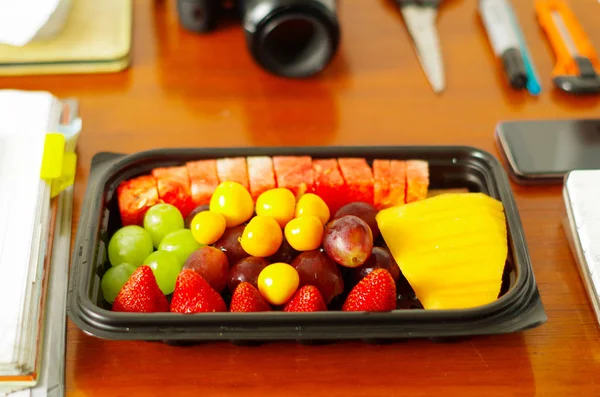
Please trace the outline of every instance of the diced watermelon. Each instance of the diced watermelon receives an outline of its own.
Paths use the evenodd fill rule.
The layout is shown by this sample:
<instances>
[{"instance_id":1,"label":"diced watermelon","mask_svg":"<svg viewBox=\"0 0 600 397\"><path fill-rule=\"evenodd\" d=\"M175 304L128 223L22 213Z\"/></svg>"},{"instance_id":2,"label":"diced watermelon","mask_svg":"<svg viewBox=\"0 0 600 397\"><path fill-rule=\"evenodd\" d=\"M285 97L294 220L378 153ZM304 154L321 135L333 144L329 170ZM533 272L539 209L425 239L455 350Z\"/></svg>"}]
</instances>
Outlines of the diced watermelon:
<instances>
[{"instance_id":1,"label":"diced watermelon","mask_svg":"<svg viewBox=\"0 0 600 397\"><path fill-rule=\"evenodd\" d=\"M277 186L289 189L298 198L306 193L312 192L314 188L314 183L312 161L311 156L273 156L273 163Z\"/></svg>"},{"instance_id":2,"label":"diced watermelon","mask_svg":"<svg viewBox=\"0 0 600 397\"><path fill-rule=\"evenodd\" d=\"M164 202L173 205L179 209L184 219L195 207L191 194L189 177L186 166L173 167L155 168L151 173L157 181L158 193L160 199Z\"/></svg>"},{"instance_id":3,"label":"diced watermelon","mask_svg":"<svg viewBox=\"0 0 600 397\"><path fill-rule=\"evenodd\" d=\"M347 186L349 200L353 202L365 202L372 205L374 204L374 182L372 170L364 158L339 158L338 163L343 177Z\"/></svg>"},{"instance_id":4,"label":"diced watermelon","mask_svg":"<svg viewBox=\"0 0 600 397\"><path fill-rule=\"evenodd\" d=\"M121 182L117 189L118 202L121 219L123 226L132 225L142 226L144 217L147 210L152 206L160 202L155 178L150 175L146 175Z\"/></svg>"},{"instance_id":5,"label":"diced watermelon","mask_svg":"<svg viewBox=\"0 0 600 397\"><path fill-rule=\"evenodd\" d=\"M244 186L247 190L249 188L247 164L246 162L246 158L242 157L237 157L233 158L221 158L217 160L217 171L220 182L230 181L237 182Z\"/></svg>"},{"instance_id":6,"label":"diced watermelon","mask_svg":"<svg viewBox=\"0 0 600 397\"><path fill-rule=\"evenodd\" d=\"M406 162L406 203L412 202L425 199L427 197L429 185L429 173L428 164L426 161L418 160L410 160Z\"/></svg>"},{"instance_id":7,"label":"diced watermelon","mask_svg":"<svg viewBox=\"0 0 600 397\"><path fill-rule=\"evenodd\" d=\"M328 206L332 216L340 208L349 202L345 199L347 194L344 180L338 166L337 159L315 159L312 161L314 178L314 193L324 200Z\"/></svg>"},{"instance_id":8,"label":"diced watermelon","mask_svg":"<svg viewBox=\"0 0 600 397\"><path fill-rule=\"evenodd\" d=\"M400 205L405 203L406 191L406 162L401 160L391 160L391 170L390 189L388 197L389 206L393 206Z\"/></svg>"},{"instance_id":9,"label":"diced watermelon","mask_svg":"<svg viewBox=\"0 0 600 397\"><path fill-rule=\"evenodd\" d=\"M391 169L390 160L376 159L373 163L374 191L374 204L377 209L382 209L390 207L388 197L389 197L391 176Z\"/></svg>"},{"instance_id":10,"label":"diced watermelon","mask_svg":"<svg viewBox=\"0 0 600 397\"><path fill-rule=\"evenodd\" d=\"M265 191L275 188L276 186L275 176L273 168L273 160L268 156L253 156L247 158L248 175L249 183L249 187L251 195L255 201Z\"/></svg>"},{"instance_id":11,"label":"diced watermelon","mask_svg":"<svg viewBox=\"0 0 600 397\"><path fill-rule=\"evenodd\" d=\"M219 180L217 172L217 160L213 159L208 159L206 160L202 160L190 162L186 164L191 184L191 193L193 201L196 206L209 204L211 197L219 183Z\"/></svg>"}]
</instances>

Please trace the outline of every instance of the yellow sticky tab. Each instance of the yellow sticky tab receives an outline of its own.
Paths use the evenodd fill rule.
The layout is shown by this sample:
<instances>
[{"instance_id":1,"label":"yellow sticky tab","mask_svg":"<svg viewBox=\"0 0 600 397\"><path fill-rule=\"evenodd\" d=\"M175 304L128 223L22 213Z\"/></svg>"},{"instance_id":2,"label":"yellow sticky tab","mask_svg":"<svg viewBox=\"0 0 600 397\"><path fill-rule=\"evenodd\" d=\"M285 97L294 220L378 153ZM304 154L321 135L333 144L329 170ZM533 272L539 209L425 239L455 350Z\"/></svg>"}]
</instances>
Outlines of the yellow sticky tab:
<instances>
[{"instance_id":1,"label":"yellow sticky tab","mask_svg":"<svg viewBox=\"0 0 600 397\"><path fill-rule=\"evenodd\" d=\"M40 175L42 179L49 181L60 177L62 173L63 161L66 143L64 135L57 133L51 133L46 135L44 147L44 151L42 160L41 175Z\"/></svg>"},{"instance_id":2,"label":"yellow sticky tab","mask_svg":"<svg viewBox=\"0 0 600 397\"><path fill-rule=\"evenodd\" d=\"M74 184L76 171L77 159L76 153L68 152L64 154L62 164L62 171L61 176L53 180L51 190L51 197L53 198L60 194L64 190L68 187Z\"/></svg>"}]
</instances>

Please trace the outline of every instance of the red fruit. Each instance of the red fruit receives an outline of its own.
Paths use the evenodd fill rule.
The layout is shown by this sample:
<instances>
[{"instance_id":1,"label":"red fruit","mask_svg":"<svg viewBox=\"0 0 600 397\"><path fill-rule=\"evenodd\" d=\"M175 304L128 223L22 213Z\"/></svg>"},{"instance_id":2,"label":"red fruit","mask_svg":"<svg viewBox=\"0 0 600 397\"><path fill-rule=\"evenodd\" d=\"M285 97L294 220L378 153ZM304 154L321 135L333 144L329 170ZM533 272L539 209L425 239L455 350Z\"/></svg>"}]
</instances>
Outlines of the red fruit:
<instances>
[{"instance_id":1,"label":"red fruit","mask_svg":"<svg viewBox=\"0 0 600 397\"><path fill-rule=\"evenodd\" d=\"M231 298L230 311L233 312L260 312L273 310L261 295L257 288L256 288L251 284L247 282L241 282L236 288Z\"/></svg>"},{"instance_id":2,"label":"red fruit","mask_svg":"<svg viewBox=\"0 0 600 397\"><path fill-rule=\"evenodd\" d=\"M155 168L152 172L153 177L157 180L158 194L161 201L173 205L180 210L181 214L185 218L196 206L193 201L190 189L190 181L186 165L178 167L173 167Z\"/></svg>"},{"instance_id":3,"label":"red fruit","mask_svg":"<svg viewBox=\"0 0 600 397\"><path fill-rule=\"evenodd\" d=\"M311 285L307 285L300 288L293 296L288 303L284 306L283 311L288 312L305 312L326 311L327 308L323 299L318 289Z\"/></svg>"},{"instance_id":4,"label":"red fruit","mask_svg":"<svg viewBox=\"0 0 600 397\"><path fill-rule=\"evenodd\" d=\"M217 161L214 159L209 159L203 160L189 162L186 165L190 180L191 188L191 193L194 204L198 206L211 203L210 202L211 197L219 183L217 171Z\"/></svg>"},{"instance_id":5,"label":"red fruit","mask_svg":"<svg viewBox=\"0 0 600 397\"><path fill-rule=\"evenodd\" d=\"M119 186L117 190L119 209L123 226L132 225L136 225L141 226L143 223L143 219L147 210L154 205L160 202L157 186L155 178L149 175L145 175L122 182Z\"/></svg>"},{"instance_id":6,"label":"red fruit","mask_svg":"<svg viewBox=\"0 0 600 397\"><path fill-rule=\"evenodd\" d=\"M374 187L374 203L377 209L382 209L406 203L405 202L406 178L406 162L401 160L374 160L373 165Z\"/></svg>"},{"instance_id":7,"label":"red fruit","mask_svg":"<svg viewBox=\"0 0 600 397\"><path fill-rule=\"evenodd\" d=\"M164 294L159 288L154 274L149 266L144 265L137 268L123 286L113 303L112 307L112 311L119 312L139 312L143 313L158 312L169 312L169 304Z\"/></svg>"},{"instance_id":8,"label":"red fruit","mask_svg":"<svg viewBox=\"0 0 600 397\"><path fill-rule=\"evenodd\" d=\"M378 209L383 209L389 206L388 198L389 196L391 176L391 165L389 160L375 159L373 163L374 191L374 206Z\"/></svg>"},{"instance_id":9,"label":"red fruit","mask_svg":"<svg viewBox=\"0 0 600 397\"><path fill-rule=\"evenodd\" d=\"M222 297L214 290L210 286L198 273L190 269L183 269L180 273L177 279L170 307L170 312L185 313L222 312L226 312L226 306Z\"/></svg>"},{"instance_id":10,"label":"red fruit","mask_svg":"<svg viewBox=\"0 0 600 397\"><path fill-rule=\"evenodd\" d=\"M405 202L408 203L424 199L427 197L429 184L429 173L428 164L426 161L418 160L406 161L406 198Z\"/></svg>"},{"instance_id":11,"label":"red fruit","mask_svg":"<svg viewBox=\"0 0 600 397\"><path fill-rule=\"evenodd\" d=\"M242 157L236 157L232 158L222 158L217 160L217 171L220 182L231 181L239 183L247 189L249 188L248 174L246 158Z\"/></svg>"},{"instance_id":12,"label":"red fruit","mask_svg":"<svg viewBox=\"0 0 600 397\"><path fill-rule=\"evenodd\" d=\"M253 156L251 157L247 157L247 161L249 184L249 188L252 198L256 201L260 194L276 187L275 175L274 174L272 157L266 156Z\"/></svg>"},{"instance_id":13,"label":"red fruit","mask_svg":"<svg viewBox=\"0 0 600 397\"><path fill-rule=\"evenodd\" d=\"M364 202L373 205L374 199L374 181L372 171L368 164L364 158L339 158L338 162L341 172L346 184L348 192L348 198L350 202Z\"/></svg>"},{"instance_id":14,"label":"red fruit","mask_svg":"<svg viewBox=\"0 0 600 397\"><path fill-rule=\"evenodd\" d=\"M388 271L384 269L375 269L365 277L352 289L342 307L342 311L358 311L379 312L396 310L396 287L394 279Z\"/></svg>"},{"instance_id":15,"label":"red fruit","mask_svg":"<svg viewBox=\"0 0 600 397\"><path fill-rule=\"evenodd\" d=\"M313 192L313 188L314 180L313 175L312 160L310 156L273 156L273 163L276 179L277 187L289 189L298 199L302 194Z\"/></svg>"},{"instance_id":16,"label":"red fruit","mask_svg":"<svg viewBox=\"0 0 600 397\"><path fill-rule=\"evenodd\" d=\"M313 164L314 184L314 193L323 199L328 206L332 215L342 206L348 202L346 188L344 180L338 166L337 159L314 159L312 163Z\"/></svg>"},{"instance_id":17,"label":"red fruit","mask_svg":"<svg viewBox=\"0 0 600 397\"><path fill-rule=\"evenodd\" d=\"M389 195L388 198L389 206L393 206L400 205L405 203L406 189L407 166L407 162L400 160L391 160L391 174Z\"/></svg>"}]
</instances>

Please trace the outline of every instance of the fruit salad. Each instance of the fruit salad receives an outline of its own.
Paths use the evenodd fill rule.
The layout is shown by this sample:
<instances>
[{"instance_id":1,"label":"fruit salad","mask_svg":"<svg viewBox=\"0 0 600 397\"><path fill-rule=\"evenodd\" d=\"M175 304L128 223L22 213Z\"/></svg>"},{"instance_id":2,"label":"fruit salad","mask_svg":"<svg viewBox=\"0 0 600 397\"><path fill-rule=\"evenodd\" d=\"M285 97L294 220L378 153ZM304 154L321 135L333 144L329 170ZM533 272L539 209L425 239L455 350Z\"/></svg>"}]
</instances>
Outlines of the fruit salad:
<instances>
[{"instance_id":1,"label":"fruit salad","mask_svg":"<svg viewBox=\"0 0 600 397\"><path fill-rule=\"evenodd\" d=\"M408 308L431 309L467 308L492 302L498 297L507 253L506 227L501 202L480 193L449 193L429 197L429 169L426 161L378 159L370 163L360 158L313 159L307 156L256 156L193 161L181 166L156 168L151 173L122 182L117 190L122 226L110 238L108 245L109 268L102 276L101 287L104 298L113 311L138 313L167 312L186 314L217 312L310 312L334 310L382 312Z\"/></svg>"}]
</instances>

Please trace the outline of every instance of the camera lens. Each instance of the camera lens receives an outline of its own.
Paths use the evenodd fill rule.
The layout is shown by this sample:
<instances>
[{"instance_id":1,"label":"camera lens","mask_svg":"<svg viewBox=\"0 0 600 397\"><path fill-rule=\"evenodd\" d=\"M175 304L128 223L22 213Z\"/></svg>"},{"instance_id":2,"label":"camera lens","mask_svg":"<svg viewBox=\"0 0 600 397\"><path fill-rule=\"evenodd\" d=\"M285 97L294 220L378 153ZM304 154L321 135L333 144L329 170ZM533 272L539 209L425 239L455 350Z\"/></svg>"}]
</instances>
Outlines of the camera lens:
<instances>
[{"instance_id":1,"label":"camera lens","mask_svg":"<svg viewBox=\"0 0 600 397\"><path fill-rule=\"evenodd\" d=\"M323 7L319 7L320 2L297 1L292 5L278 9L274 8L257 23L253 32L248 32L249 43L252 53L258 62L268 70L278 75L289 77L306 77L320 72L330 61L338 47L339 35L336 17Z\"/></svg>"}]
</instances>

